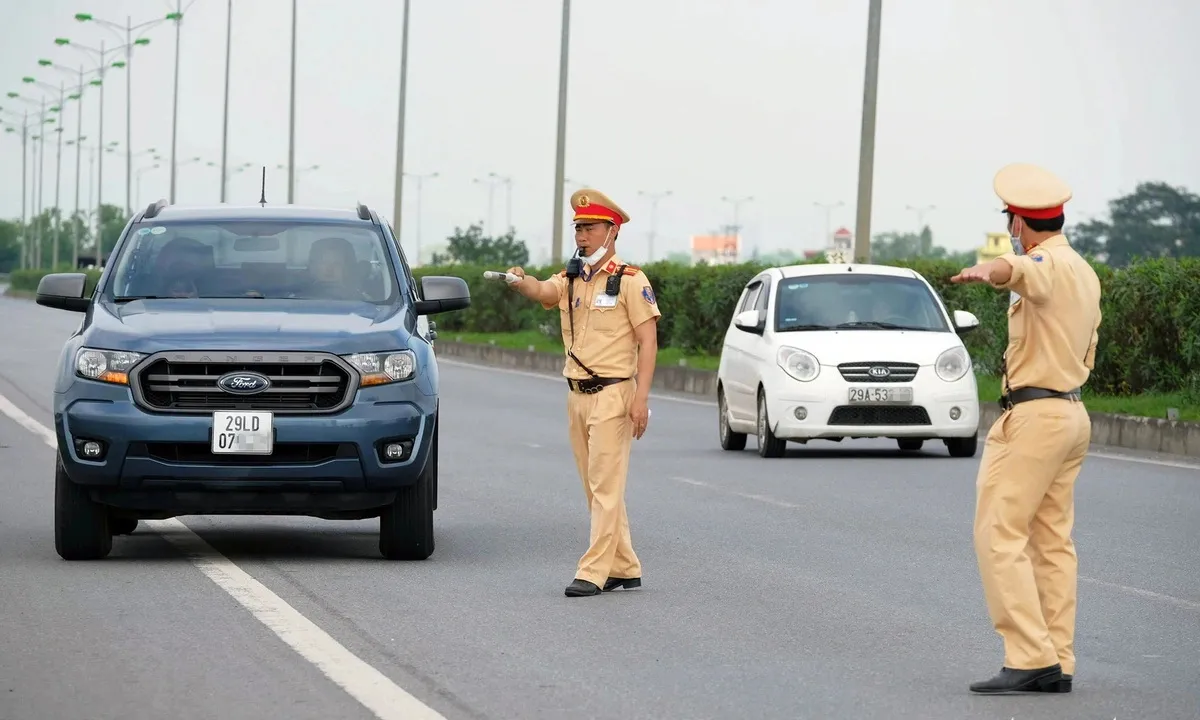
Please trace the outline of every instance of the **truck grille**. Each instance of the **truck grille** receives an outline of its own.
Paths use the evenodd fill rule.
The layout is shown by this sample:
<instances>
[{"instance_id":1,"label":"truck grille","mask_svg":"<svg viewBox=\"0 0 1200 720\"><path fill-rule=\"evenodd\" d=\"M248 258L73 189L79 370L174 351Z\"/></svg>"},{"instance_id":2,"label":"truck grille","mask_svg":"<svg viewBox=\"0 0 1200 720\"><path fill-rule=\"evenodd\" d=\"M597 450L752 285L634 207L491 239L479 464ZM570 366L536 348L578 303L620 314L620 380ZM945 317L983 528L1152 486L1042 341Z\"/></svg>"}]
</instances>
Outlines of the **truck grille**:
<instances>
[{"instance_id":1,"label":"truck grille","mask_svg":"<svg viewBox=\"0 0 1200 720\"><path fill-rule=\"evenodd\" d=\"M350 404L357 384L356 372L338 357L321 353L249 353L167 352L152 357L133 373L130 380L135 399L139 405L156 412L194 413L221 410L258 410L286 414L315 414L335 412ZM219 385L221 378L234 373L251 373L265 377L269 382L269 386L252 394L228 392Z\"/></svg>"},{"instance_id":2,"label":"truck grille","mask_svg":"<svg viewBox=\"0 0 1200 720\"><path fill-rule=\"evenodd\" d=\"M919 369L918 365L914 363L880 362L868 362L843 363L837 366L843 378L849 382L891 383L910 382L914 379Z\"/></svg>"}]
</instances>

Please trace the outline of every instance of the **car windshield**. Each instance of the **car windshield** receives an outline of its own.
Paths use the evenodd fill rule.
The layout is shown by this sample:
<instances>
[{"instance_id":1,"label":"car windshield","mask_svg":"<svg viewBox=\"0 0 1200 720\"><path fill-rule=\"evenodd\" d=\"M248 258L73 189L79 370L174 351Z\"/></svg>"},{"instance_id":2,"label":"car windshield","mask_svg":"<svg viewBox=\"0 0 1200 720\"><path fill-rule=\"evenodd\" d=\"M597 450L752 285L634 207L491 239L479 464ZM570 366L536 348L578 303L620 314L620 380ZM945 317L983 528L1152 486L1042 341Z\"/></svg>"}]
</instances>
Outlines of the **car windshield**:
<instances>
[{"instance_id":1,"label":"car windshield","mask_svg":"<svg viewBox=\"0 0 1200 720\"><path fill-rule=\"evenodd\" d=\"M786 278L779 282L776 300L776 330L780 332L835 329L842 330L858 330L901 329L921 331L950 331L937 300L920 279L854 272L833 274Z\"/></svg>"},{"instance_id":2,"label":"car windshield","mask_svg":"<svg viewBox=\"0 0 1200 720\"><path fill-rule=\"evenodd\" d=\"M299 221L238 221L144 222L135 225L116 262L112 292L115 300L151 298L245 298L364 301L374 303L391 303L398 295L394 272L380 229L370 224L353 225Z\"/></svg>"}]
</instances>

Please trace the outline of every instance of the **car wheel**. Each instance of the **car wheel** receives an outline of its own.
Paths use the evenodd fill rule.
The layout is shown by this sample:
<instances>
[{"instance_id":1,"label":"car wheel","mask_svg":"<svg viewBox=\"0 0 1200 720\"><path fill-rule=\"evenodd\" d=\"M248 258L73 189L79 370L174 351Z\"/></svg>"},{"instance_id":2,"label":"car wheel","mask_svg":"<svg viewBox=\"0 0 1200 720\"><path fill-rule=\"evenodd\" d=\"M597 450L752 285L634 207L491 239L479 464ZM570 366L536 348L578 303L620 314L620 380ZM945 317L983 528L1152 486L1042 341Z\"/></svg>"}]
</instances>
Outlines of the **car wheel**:
<instances>
[{"instance_id":1,"label":"car wheel","mask_svg":"<svg viewBox=\"0 0 1200 720\"><path fill-rule=\"evenodd\" d=\"M968 458L973 457L977 454L978 438L977 434L969 437L946 438L945 443L951 457L960 458Z\"/></svg>"},{"instance_id":2,"label":"car wheel","mask_svg":"<svg viewBox=\"0 0 1200 720\"><path fill-rule=\"evenodd\" d=\"M903 451L918 451L922 449L924 443L924 439L914 439L902 438L897 440L899 449Z\"/></svg>"},{"instance_id":3,"label":"car wheel","mask_svg":"<svg viewBox=\"0 0 1200 720\"><path fill-rule=\"evenodd\" d=\"M55 480L55 512L54 523L56 552L65 560L95 560L104 558L111 552L112 544L108 508L92 500L87 489L71 481L66 472L60 457L56 457Z\"/></svg>"},{"instance_id":4,"label":"car wheel","mask_svg":"<svg viewBox=\"0 0 1200 720\"><path fill-rule=\"evenodd\" d=\"M722 449L728 451L743 451L747 443L747 434L735 432L731 430L728 419L728 410L723 388L718 390L719 437Z\"/></svg>"},{"instance_id":5,"label":"car wheel","mask_svg":"<svg viewBox=\"0 0 1200 720\"><path fill-rule=\"evenodd\" d=\"M425 468L414 485L401 489L392 504L384 508L380 516L379 549L384 558L391 560L424 560L432 555L434 548L434 527L433 523L434 499L438 466L438 423L435 415L433 438Z\"/></svg>"},{"instance_id":6,"label":"car wheel","mask_svg":"<svg viewBox=\"0 0 1200 720\"><path fill-rule=\"evenodd\" d=\"M776 438L771 431L767 411L765 392L761 388L758 395L757 414L757 431L758 451L761 457L768 458L778 458L783 457L787 441Z\"/></svg>"}]
</instances>

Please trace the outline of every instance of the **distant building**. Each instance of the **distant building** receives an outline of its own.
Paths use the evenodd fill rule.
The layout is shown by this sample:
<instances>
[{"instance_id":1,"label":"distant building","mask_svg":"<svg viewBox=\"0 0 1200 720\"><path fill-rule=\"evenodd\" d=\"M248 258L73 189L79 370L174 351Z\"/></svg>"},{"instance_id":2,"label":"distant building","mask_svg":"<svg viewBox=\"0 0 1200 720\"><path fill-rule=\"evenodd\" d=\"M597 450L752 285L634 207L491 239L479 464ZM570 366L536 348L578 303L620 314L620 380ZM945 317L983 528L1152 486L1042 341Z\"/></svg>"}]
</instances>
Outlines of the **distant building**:
<instances>
[{"instance_id":1,"label":"distant building","mask_svg":"<svg viewBox=\"0 0 1200 720\"><path fill-rule=\"evenodd\" d=\"M826 261L830 263L842 263L849 262L853 255L853 234L849 229L842 227L833 233L830 247L826 248L824 251Z\"/></svg>"},{"instance_id":2,"label":"distant building","mask_svg":"<svg viewBox=\"0 0 1200 720\"><path fill-rule=\"evenodd\" d=\"M740 235L701 235L691 237L691 255L693 264L705 264L714 265L735 264L739 262L740 252Z\"/></svg>"},{"instance_id":3,"label":"distant building","mask_svg":"<svg viewBox=\"0 0 1200 720\"><path fill-rule=\"evenodd\" d=\"M988 233L986 237L985 245L981 248L977 250L977 262L980 263L986 262L997 258L1004 254L1012 252L1012 248L1010 237L1007 233Z\"/></svg>"}]
</instances>

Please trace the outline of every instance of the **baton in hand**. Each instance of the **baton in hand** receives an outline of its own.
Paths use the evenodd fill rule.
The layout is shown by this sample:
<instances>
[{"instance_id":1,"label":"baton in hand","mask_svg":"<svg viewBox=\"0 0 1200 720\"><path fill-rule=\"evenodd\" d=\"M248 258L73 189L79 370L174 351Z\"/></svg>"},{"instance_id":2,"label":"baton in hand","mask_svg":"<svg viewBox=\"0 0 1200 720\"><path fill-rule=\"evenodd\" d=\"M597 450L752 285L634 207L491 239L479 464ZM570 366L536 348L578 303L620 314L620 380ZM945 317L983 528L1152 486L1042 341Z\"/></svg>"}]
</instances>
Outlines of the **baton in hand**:
<instances>
[{"instance_id":1,"label":"baton in hand","mask_svg":"<svg viewBox=\"0 0 1200 720\"><path fill-rule=\"evenodd\" d=\"M491 271L485 271L483 274L485 279L494 280L503 280L510 284L512 284L520 282L521 278L512 273Z\"/></svg>"}]
</instances>

